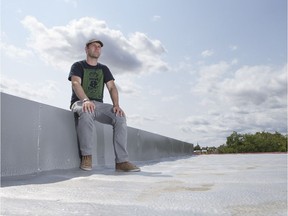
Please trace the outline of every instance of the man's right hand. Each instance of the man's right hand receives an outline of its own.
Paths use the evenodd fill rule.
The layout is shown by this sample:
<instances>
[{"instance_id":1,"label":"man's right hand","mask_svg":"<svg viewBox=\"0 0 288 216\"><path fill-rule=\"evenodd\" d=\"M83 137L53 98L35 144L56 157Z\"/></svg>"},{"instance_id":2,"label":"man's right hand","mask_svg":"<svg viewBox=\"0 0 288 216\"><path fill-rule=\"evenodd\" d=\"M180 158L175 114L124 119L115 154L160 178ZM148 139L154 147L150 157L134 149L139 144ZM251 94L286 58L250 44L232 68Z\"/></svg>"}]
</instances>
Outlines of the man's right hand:
<instances>
[{"instance_id":1,"label":"man's right hand","mask_svg":"<svg viewBox=\"0 0 288 216\"><path fill-rule=\"evenodd\" d=\"M85 101L84 103L83 101L82 108L83 106L83 111L86 112L93 113L96 107L94 103L91 101Z\"/></svg>"}]
</instances>

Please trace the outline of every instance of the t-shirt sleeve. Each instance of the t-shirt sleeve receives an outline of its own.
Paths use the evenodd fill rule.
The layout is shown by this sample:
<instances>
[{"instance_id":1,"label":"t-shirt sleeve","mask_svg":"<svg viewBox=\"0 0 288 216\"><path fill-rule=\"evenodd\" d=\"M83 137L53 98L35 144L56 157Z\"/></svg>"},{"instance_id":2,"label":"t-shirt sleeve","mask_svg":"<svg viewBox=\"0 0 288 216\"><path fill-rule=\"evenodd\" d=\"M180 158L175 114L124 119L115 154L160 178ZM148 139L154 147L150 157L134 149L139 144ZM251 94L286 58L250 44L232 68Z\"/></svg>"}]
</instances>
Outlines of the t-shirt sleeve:
<instances>
[{"instance_id":1,"label":"t-shirt sleeve","mask_svg":"<svg viewBox=\"0 0 288 216\"><path fill-rule=\"evenodd\" d=\"M82 78L82 68L79 62L75 62L71 67L70 72L68 78L69 81L71 81L71 77L74 76L78 76Z\"/></svg>"},{"instance_id":2,"label":"t-shirt sleeve","mask_svg":"<svg viewBox=\"0 0 288 216\"><path fill-rule=\"evenodd\" d=\"M106 83L112 80L115 80L110 70L107 66L104 66L103 70L104 68L104 82Z\"/></svg>"}]
</instances>

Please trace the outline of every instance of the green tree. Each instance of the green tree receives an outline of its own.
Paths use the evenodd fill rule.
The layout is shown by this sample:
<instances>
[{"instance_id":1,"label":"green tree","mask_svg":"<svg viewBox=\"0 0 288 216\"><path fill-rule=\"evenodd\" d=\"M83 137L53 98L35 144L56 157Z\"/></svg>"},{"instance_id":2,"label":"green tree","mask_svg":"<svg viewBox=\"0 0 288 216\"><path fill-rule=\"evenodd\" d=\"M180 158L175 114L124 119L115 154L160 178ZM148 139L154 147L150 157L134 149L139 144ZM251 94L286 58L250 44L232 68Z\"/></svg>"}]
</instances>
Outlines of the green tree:
<instances>
[{"instance_id":1,"label":"green tree","mask_svg":"<svg viewBox=\"0 0 288 216\"><path fill-rule=\"evenodd\" d=\"M265 132L258 132L254 134L240 134L234 131L233 131L231 135L227 137L227 139L226 144L219 146L217 150L218 150L219 153L238 153L259 152L287 152L287 135L285 136L278 132L273 133Z\"/></svg>"},{"instance_id":2,"label":"green tree","mask_svg":"<svg viewBox=\"0 0 288 216\"><path fill-rule=\"evenodd\" d=\"M201 150L201 148L199 144L197 144L194 148L194 150Z\"/></svg>"}]
</instances>

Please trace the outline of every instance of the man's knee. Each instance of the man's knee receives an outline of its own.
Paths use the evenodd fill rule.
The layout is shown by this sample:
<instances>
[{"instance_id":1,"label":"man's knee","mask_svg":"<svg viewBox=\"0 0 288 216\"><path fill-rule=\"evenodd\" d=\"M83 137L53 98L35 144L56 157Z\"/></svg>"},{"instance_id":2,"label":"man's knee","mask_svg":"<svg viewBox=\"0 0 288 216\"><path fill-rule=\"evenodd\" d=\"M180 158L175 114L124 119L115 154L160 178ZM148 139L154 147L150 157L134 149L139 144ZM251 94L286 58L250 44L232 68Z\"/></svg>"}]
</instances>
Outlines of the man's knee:
<instances>
[{"instance_id":1,"label":"man's knee","mask_svg":"<svg viewBox=\"0 0 288 216\"><path fill-rule=\"evenodd\" d=\"M126 123L126 117L124 116L117 116L116 119L116 121L123 123Z\"/></svg>"},{"instance_id":2,"label":"man's knee","mask_svg":"<svg viewBox=\"0 0 288 216\"><path fill-rule=\"evenodd\" d=\"M87 112L83 112L81 113L79 114L81 115L77 114L78 116L78 120L76 121L80 122L79 121L83 122L83 121L88 123L89 122L93 122L94 120L94 114L92 113Z\"/></svg>"}]
</instances>

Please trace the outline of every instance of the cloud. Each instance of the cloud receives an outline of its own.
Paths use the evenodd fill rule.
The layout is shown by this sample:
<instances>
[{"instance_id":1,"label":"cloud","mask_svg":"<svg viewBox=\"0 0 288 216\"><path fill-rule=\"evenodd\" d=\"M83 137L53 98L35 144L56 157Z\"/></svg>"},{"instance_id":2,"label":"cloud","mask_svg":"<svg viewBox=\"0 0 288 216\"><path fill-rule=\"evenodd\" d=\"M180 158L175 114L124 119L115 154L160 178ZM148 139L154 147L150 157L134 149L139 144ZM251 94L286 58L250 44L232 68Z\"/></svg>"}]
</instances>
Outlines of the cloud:
<instances>
[{"instance_id":1,"label":"cloud","mask_svg":"<svg viewBox=\"0 0 288 216\"><path fill-rule=\"evenodd\" d=\"M116 80L117 89L118 89L121 94L125 94L127 96L135 97L139 97L139 94L140 96L142 90L141 86L137 85L133 79L133 77L129 76L129 77L125 75L120 75L115 78Z\"/></svg>"},{"instance_id":2,"label":"cloud","mask_svg":"<svg viewBox=\"0 0 288 216\"><path fill-rule=\"evenodd\" d=\"M239 48L238 47L237 45L231 45L229 46L230 50L235 51Z\"/></svg>"},{"instance_id":3,"label":"cloud","mask_svg":"<svg viewBox=\"0 0 288 216\"><path fill-rule=\"evenodd\" d=\"M206 57L212 56L214 53L214 51L212 50L204 50L201 54L201 56L205 58Z\"/></svg>"},{"instance_id":4,"label":"cloud","mask_svg":"<svg viewBox=\"0 0 288 216\"><path fill-rule=\"evenodd\" d=\"M179 95L172 95L170 96L163 97L162 96L161 101L165 102L169 102L176 101L179 99Z\"/></svg>"},{"instance_id":5,"label":"cloud","mask_svg":"<svg viewBox=\"0 0 288 216\"><path fill-rule=\"evenodd\" d=\"M263 65L249 66L238 66L232 63L222 61L217 64L209 65L201 65L197 70L198 77L196 84L191 89L192 95L196 95L201 99L198 104L199 112L189 116L183 120L179 127L182 131L195 139L199 140L204 144L216 142L211 139L207 138L208 133L211 137L219 137L219 141L225 144L225 138L234 131L242 133L253 133L259 131L263 131L287 133L287 65L280 68Z\"/></svg>"},{"instance_id":6,"label":"cloud","mask_svg":"<svg viewBox=\"0 0 288 216\"><path fill-rule=\"evenodd\" d=\"M155 22L159 21L161 18L162 17L158 15L154 15L152 18L152 21Z\"/></svg>"},{"instance_id":7,"label":"cloud","mask_svg":"<svg viewBox=\"0 0 288 216\"><path fill-rule=\"evenodd\" d=\"M144 124L148 122L149 122L150 125L151 121L154 126L156 121L158 122L160 117L158 116L153 115L147 116L140 115L136 114L127 114L127 119L129 123L129 125L138 125L139 128L139 126L146 127L144 126L148 124ZM149 130L149 126L148 128L146 128L147 131L151 131L151 127ZM145 128L143 129L145 130Z\"/></svg>"},{"instance_id":8,"label":"cloud","mask_svg":"<svg viewBox=\"0 0 288 216\"><path fill-rule=\"evenodd\" d=\"M192 93L203 94L211 98L216 98L235 106L241 106L245 107L250 104L250 105L257 106L265 103L269 104L269 107L276 105L275 102L279 103L277 106L283 107L286 100L279 100L279 96L281 98L285 97L287 88L286 85L286 66L281 69L278 69L267 66L242 66L239 68L231 62L231 63L223 61L216 64L199 66L198 71L198 79L196 85L191 89Z\"/></svg>"},{"instance_id":9,"label":"cloud","mask_svg":"<svg viewBox=\"0 0 288 216\"><path fill-rule=\"evenodd\" d=\"M78 1L76 0L64 0L64 2L65 2L72 5L75 9L76 8L78 7Z\"/></svg>"},{"instance_id":10,"label":"cloud","mask_svg":"<svg viewBox=\"0 0 288 216\"><path fill-rule=\"evenodd\" d=\"M189 116L185 121L189 124L198 125L208 125L210 124L207 120L202 117L196 116L198 117L193 116Z\"/></svg>"},{"instance_id":11,"label":"cloud","mask_svg":"<svg viewBox=\"0 0 288 216\"><path fill-rule=\"evenodd\" d=\"M9 45L4 43L0 43L1 50L2 50L5 55L11 58L16 59L25 59L33 56L33 52L30 50L20 48L13 45Z\"/></svg>"},{"instance_id":12,"label":"cloud","mask_svg":"<svg viewBox=\"0 0 288 216\"><path fill-rule=\"evenodd\" d=\"M46 63L66 72L70 69L71 64L75 61L80 60L85 58L85 54L84 45L87 40L93 38L98 38L102 40L104 44L102 53L101 62L108 65L114 74L133 73L150 73L162 71L166 71L168 68L167 63L161 59L161 55L166 52L160 41L151 39L143 33L139 32L135 32L128 36L126 36L120 31L109 28L105 21L89 17L84 17L77 20L73 20L65 26L57 26L49 28L32 16L26 16L22 21L23 26L30 31L30 35L27 42L27 46L35 52Z\"/></svg>"},{"instance_id":13,"label":"cloud","mask_svg":"<svg viewBox=\"0 0 288 216\"><path fill-rule=\"evenodd\" d=\"M262 105L266 107L279 107L285 107L287 102L285 99L285 96L287 92L286 80L286 66L282 69L278 70L267 66L244 66L234 72L234 77L223 80L220 86L226 94L226 97L238 106L246 107L247 105L258 106Z\"/></svg>"},{"instance_id":14,"label":"cloud","mask_svg":"<svg viewBox=\"0 0 288 216\"><path fill-rule=\"evenodd\" d=\"M60 91L55 81L47 80L44 81L40 83L24 83L20 81L14 79L6 78L8 77L2 75L1 78L0 88L1 92L7 93L8 94L17 95L17 96L33 100L36 100L41 102L45 102L46 99L54 98L56 94L60 92Z\"/></svg>"}]
</instances>

